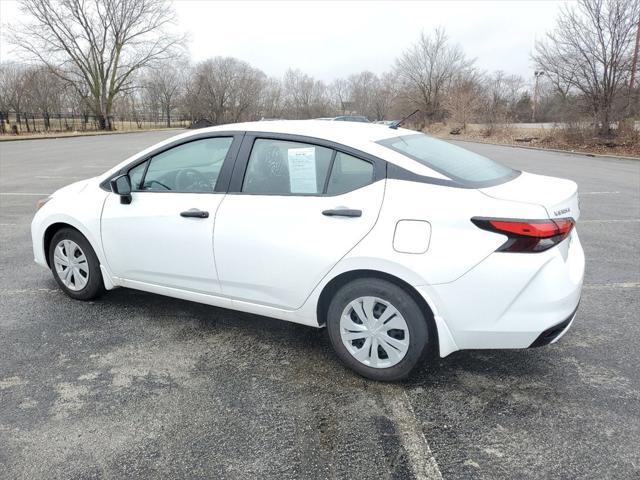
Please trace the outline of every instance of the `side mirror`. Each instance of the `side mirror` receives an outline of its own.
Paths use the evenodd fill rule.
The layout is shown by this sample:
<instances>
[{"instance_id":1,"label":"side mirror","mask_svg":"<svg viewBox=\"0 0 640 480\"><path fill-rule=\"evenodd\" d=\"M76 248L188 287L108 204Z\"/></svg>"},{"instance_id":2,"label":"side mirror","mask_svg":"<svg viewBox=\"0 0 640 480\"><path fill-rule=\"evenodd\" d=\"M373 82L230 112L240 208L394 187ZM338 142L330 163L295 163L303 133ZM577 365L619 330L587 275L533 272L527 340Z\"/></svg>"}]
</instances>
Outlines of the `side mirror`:
<instances>
[{"instance_id":1,"label":"side mirror","mask_svg":"<svg viewBox=\"0 0 640 480\"><path fill-rule=\"evenodd\" d=\"M132 200L131 189L131 184L129 176L126 173L115 178L110 181L112 192L120 196L120 200L121 204L130 204Z\"/></svg>"}]
</instances>

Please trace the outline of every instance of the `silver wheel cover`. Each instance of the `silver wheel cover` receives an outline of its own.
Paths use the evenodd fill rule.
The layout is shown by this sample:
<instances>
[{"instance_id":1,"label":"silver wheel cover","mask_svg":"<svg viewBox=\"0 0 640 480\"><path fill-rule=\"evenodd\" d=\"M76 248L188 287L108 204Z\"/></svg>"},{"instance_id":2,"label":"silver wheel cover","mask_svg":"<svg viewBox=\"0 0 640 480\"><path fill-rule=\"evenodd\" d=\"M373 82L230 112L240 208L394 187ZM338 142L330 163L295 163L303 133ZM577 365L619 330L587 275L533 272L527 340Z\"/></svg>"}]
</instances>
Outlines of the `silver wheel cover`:
<instances>
[{"instance_id":1,"label":"silver wheel cover","mask_svg":"<svg viewBox=\"0 0 640 480\"><path fill-rule=\"evenodd\" d=\"M405 356L409 348L409 331L406 321L397 309L389 302L377 297L366 296L357 298L348 304L341 315L340 324L340 335L344 346L353 357L363 364L373 368L389 368L399 363Z\"/></svg>"},{"instance_id":2,"label":"silver wheel cover","mask_svg":"<svg viewBox=\"0 0 640 480\"><path fill-rule=\"evenodd\" d=\"M86 256L82 250L76 243L71 240L62 240L55 246L53 260L55 269L58 276L62 282L69 290L76 291L82 290L87 284L89 277L89 268Z\"/></svg>"}]
</instances>

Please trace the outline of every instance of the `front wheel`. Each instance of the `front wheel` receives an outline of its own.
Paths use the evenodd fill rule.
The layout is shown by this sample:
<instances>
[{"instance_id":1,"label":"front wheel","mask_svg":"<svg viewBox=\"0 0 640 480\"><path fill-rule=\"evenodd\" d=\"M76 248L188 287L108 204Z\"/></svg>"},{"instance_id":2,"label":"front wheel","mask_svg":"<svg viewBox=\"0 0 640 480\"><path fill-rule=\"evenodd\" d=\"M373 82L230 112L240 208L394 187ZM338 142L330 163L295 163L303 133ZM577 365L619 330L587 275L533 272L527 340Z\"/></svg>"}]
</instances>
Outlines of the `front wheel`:
<instances>
[{"instance_id":1,"label":"front wheel","mask_svg":"<svg viewBox=\"0 0 640 480\"><path fill-rule=\"evenodd\" d=\"M429 342L429 325L420 307L408 293L397 285L385 280L374 278L365 278L352 281L345 285L336 292L329 306L327 318L327 327L331 342L339 358L349 367L361 375L374 380L393 381L405 378L423 357Z\"/></svg>"},{"instance_id":2,"label":"front wheel","mask_svg":"<svg viewBox=\"0 0 640 480\"><path fill-rule=\"evenodd\" d=\"M59 286L69 297L79 300L90 300L96 298L104 292L104 285L100 269L100 263L92 247L83 235L76 230L69 228L64 228L55 233L49 247L49 262L55 279Z\"/></svg>"}]
</instances>

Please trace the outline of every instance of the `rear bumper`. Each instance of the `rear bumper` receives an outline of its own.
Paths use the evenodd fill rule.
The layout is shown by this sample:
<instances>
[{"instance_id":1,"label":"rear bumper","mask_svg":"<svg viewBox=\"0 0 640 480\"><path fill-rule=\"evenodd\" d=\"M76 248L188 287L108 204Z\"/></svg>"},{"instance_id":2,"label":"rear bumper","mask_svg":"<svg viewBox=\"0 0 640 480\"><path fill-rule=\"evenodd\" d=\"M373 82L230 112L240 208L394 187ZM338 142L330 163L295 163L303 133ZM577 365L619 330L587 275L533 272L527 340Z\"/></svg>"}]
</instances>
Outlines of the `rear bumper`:
<instances>
[{"instance_id":1,"label":"rear bumper","mask_svg":"<svg viewBox=\"0 0 640 480\"><path fill-rule=\"evenodd\" d=\"M568 331L572 324L578 308L571 314L569 318L558 324L549 328L541 333L535 341L531 344L529 348L541 347L549 344L554 343L558 340Z\"/></svg>"},{"instance_id":2,"label":"rear bumper","mask_svg":"<svg viewBox=\"0 0 640 480\"><path fill-rule=\"evenodd\" d=\"M458 349L526 348L545 341L551 342L558 339L568 328L575 314L581 295L585 263L583 250L575 228L570 237L556 247L544 252L529 254L508 253L496 252L453 283L417 287L422 294L435 305L440 318L445 323L455 347L444 350L444 355Z\"/></svg>"}]
</instances>

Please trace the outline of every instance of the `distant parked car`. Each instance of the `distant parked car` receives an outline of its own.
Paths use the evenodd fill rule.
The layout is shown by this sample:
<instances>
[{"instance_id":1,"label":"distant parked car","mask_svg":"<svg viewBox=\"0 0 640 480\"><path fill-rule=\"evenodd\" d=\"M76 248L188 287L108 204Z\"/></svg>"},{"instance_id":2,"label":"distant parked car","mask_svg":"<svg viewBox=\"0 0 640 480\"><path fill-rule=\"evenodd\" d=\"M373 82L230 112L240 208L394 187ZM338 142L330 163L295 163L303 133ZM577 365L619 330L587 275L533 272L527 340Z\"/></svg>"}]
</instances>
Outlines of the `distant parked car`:
<instances>
[{"instance_id":1,"label":"distant parked car","mask_svg":"<svg viewBox=\"0 0 640 480\"><path fill-rule=\"evenodd\" d=\"M315 120L339 121L355 122L366 123L371 123L365 116L355 115L342 115L344 116L330 117L319 118Z\"/></svg>"},{"instance_id":2,"label":"distant parked car","mask_svg":"<svg viewBox=\"0 0 640 480\"><path fill-rule=\"evenodd\" d=\"M118 285L317 327L326 326L334 349L345 364L364 376L380 381L404 378L428 351L443 357L460 349L534 347L554 342L570 328L580 299L585 260L574 224L579 216L577 185L571 181L517 171L459 147L407 129L358 123L338 124L320 121L273 121L218 126L185 133L145 149L101 175L69 185L41 201L31 227L35 262L51 269L60 288L73 299L89 300ZM260 319L255 320L255 343L260 344ZM261 356L261 349L247 344L246 349Z\"/></svg>"},{"instance_id":3,"label":"distant parked car","mask_svg":"<svg viewBox=\"0 0 640 480\"><path fill-rule=\"evenodd\" d=\"M399 122L399 120L380 120L373 123L378 124L389 126L391 126Z\"/></svg>"}]
</instances>

